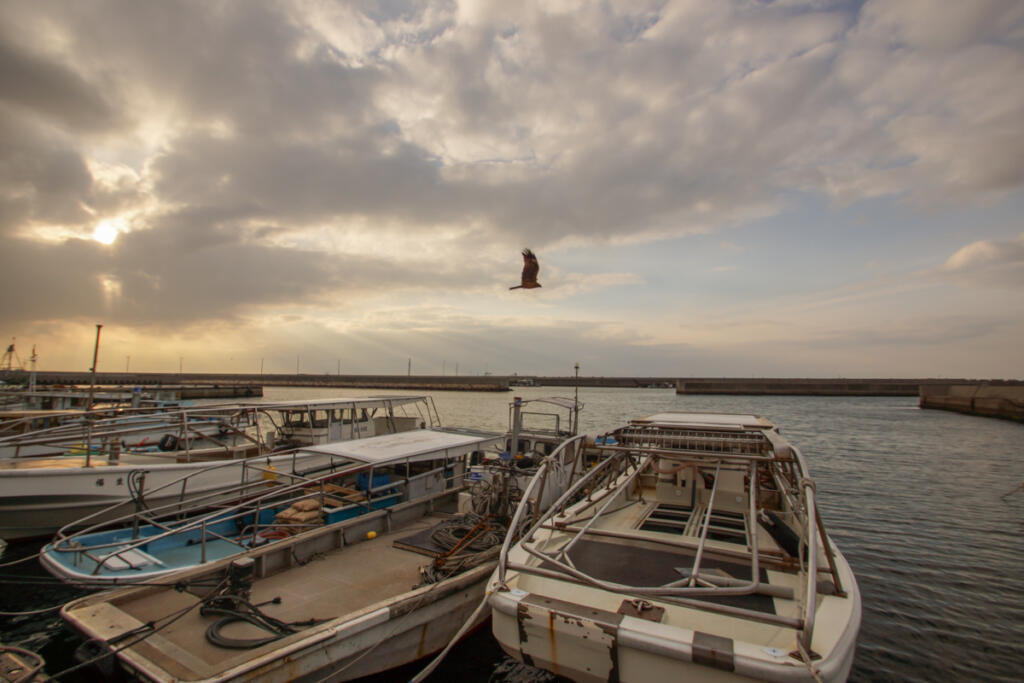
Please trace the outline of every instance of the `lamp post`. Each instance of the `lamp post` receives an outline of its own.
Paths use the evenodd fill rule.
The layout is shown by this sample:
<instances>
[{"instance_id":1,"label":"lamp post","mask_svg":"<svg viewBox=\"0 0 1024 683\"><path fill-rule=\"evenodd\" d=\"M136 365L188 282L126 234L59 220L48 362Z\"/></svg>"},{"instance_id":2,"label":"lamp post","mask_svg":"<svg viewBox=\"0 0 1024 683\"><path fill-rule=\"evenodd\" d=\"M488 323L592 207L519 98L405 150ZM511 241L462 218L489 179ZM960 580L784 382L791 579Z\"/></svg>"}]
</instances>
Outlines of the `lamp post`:
<instances>
[{"instance_id":1,"label":"lamp post","mask_svg":"<svg viewBox=\"0 0 1024 683\"><path fill-rule=\"evenodd\" d=\"M93 407L94 398L95 380L98 357L98 352L100 337L100 332L103 326L102 324L96 324L96 336L95 340L93 364L90 370L90 386L88 406L87 410L91 411Z\"/></svg>"}]
</instances>

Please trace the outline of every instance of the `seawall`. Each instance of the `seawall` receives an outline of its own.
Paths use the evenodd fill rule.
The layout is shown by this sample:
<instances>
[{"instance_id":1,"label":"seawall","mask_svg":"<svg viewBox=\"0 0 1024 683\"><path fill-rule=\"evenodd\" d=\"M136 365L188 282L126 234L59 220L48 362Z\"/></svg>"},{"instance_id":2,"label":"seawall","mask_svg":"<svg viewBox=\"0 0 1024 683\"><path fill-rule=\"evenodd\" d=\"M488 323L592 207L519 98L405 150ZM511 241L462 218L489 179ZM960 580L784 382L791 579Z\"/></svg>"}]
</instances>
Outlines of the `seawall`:
<instances>
[{"instance_id":1,"label":"seawall","mask_svg":"<svg viewBox=\"0 0 1024 683\"><path fill-rule=\"evenodd\" d=\"M920 379L854 379L840 378L836 379L798 378L695 378L677 380L676 394L758 395L844 396L917 396L922 385L934 380Z\"/></svg>"},{"instance_id":2,"label":"seawall","mask_svg":"<svg viewBox=\"0 0 1024 683\"><path fill-rule=\"evenodd\" d=\"M177 386L187 384L217 386L250 386L254 387L281 386L357 388L394 389L420 392L430 390L495 391L507 391L509 387L508 377L499 376L364 375L269 374L197 373L142 373L96 372L96 385L137 386ZM91 378L88 372L50 372L36 372L37 385L89 385ZM0 373L0 379L12 382L26 382L28 372Z\"/></svg>"},{"instance_id":3,"label":"seawall","mask_svg":"<svg viewBox=\"0 0 1024 683\"><path fill-rule=\"evenodd\" d=\"M967 414L1013 420L1024 422L1024 383L1016 382L984 382L980 383L951 383L922 386L919 395L919 403L922 408L948 410Z\"/></svg>"}]
</instances>

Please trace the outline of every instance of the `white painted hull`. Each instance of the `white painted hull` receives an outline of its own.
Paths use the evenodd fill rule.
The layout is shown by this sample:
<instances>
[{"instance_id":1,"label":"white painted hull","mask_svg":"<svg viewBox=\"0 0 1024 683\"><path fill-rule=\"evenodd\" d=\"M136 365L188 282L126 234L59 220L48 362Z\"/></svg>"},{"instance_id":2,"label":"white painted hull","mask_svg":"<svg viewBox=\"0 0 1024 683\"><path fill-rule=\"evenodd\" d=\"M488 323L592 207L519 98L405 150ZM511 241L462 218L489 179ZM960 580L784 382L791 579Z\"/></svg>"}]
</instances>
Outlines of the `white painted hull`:
<instances>
[{"instance_id":1,"label":"white painted hull","mask_svg":"<svg viewBox=\"0 0 1024 683\"><path fill-rule=\"evenodd\" d=\"M816 679L802 661L787 651L761 647L736 640L728 642L728 659L715 662L707 643L723 642L711 639L701 640L699 620L689 623L693 628L660 623L609 612L576 602L571 588L558 594L560 599L526 595L523 591L504 592L494 591L489 597L493 636L510 657L580 683L598 683L613 678L625 682L689 681L707 683L750 681L771 681L786 683L823 681L831 683L846 681L852 666L861 617L859 589L848 565L836 551L854 612L842 627L842 634L827 658L814 660Z\"/></svg>"},{"instance_id":2,"label":"white painted hull","mask_svg":"<svg viewBox=\"0 0 1024 683\"><path fill-rule=\"evenodd\" d=\"M313 645L299 643L286 654L280 651L273 654L265 664L275 666L274 670L263 672L258 667L264 663L257 660L247 665L244 669L209 680L218 682L238 680L282 683L300 678L313 680L348 681L379 673L420 660L444 648L469 618L483 599L488 576L495 566L491 563L432 587L441 596L432 599L430 595L411 612L403 612L388 606L365 610L362 614L334 626L328 638L312 637ZM482 626L487 616L485 611L473 627ZM288 656L289 666L281 668L282 655Z\"/></svg>"},{"instance_id":3,"label":"white painted hull","mask_svg":"<svg viewBox=\"0 0 1024 683\"><path fill-rule=\"evenodd\" d=\"M20 445L0 444L0 460L11 458L50 457L85 451L85 437L66 439L53 443ZM167 435L177 436L180 432L180 424L169 423L133 432L130 420L126 419L115 428L123 430L118 439L124 450L137 449L157 449L161 440ZM198 434L222 439L218 424L193 421L190 425L191 447L197 447L204 444L213 445L211 441L199 438ZM92 444L94 449L101 447L102 440L96 437Z\"/></svg>"}]
</instances>

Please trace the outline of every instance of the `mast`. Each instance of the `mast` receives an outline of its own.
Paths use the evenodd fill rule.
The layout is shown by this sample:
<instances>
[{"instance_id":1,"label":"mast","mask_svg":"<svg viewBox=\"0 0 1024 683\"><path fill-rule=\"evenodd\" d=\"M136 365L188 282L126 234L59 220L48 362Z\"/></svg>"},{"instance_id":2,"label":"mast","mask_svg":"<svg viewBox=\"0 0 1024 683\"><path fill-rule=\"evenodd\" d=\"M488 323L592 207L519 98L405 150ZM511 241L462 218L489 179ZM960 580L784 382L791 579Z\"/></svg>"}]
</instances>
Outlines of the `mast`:
<instances>
[{"instance_id":1,"label":"mast","mask_svg":"<svg viewBox=\"0 0 1024 683\"><path fill-rule=\"evenodd\" d=\"M33 344L32 353L30 360L31 366L28 389L30 392L35 390L36 386L36 365L38 357L35 344Z\"/></svg>"},{"instance_id":2,"label":"mast","mask_svg":"<svg viewBox=\"0 0 1024 683\"><path fill-rule=\"evenodd\" d=\"M15 347L16 338L12 337L11 343L7 348L2 358L0 358L0 370L5 369L9 372L12 372L15 368L15 362L16 360L17 370L24 370L20 359L17 355ZM6 362L6 368L3 367Z\"/></svg>"}]
</instances>

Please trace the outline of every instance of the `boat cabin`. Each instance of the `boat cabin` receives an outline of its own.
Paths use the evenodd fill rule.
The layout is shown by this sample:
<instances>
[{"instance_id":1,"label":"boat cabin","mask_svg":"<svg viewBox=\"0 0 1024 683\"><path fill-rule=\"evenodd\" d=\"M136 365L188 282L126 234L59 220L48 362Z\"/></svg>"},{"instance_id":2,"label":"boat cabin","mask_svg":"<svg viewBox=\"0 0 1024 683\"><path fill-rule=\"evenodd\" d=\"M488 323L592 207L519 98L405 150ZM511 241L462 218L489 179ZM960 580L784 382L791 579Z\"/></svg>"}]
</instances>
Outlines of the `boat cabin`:
<instances>
[{"instance_id":1,"label":"boat cabin","mask_svg":"<svg viewBox=\"0 0 1024 683\"><path fill-rule=\"evenodd\" d=\"M336 401L300 402L275 404L271 410L276 414L271 419L276 429L276 438L279 445L289 443L297 445L320 444L345 440L358 439L428 427L433 424L429 416L417 410L415 414L402 414L400 409L424 401L423 397L389 397L385 399L352 399Z\"/></svg>"}]
</instances>

